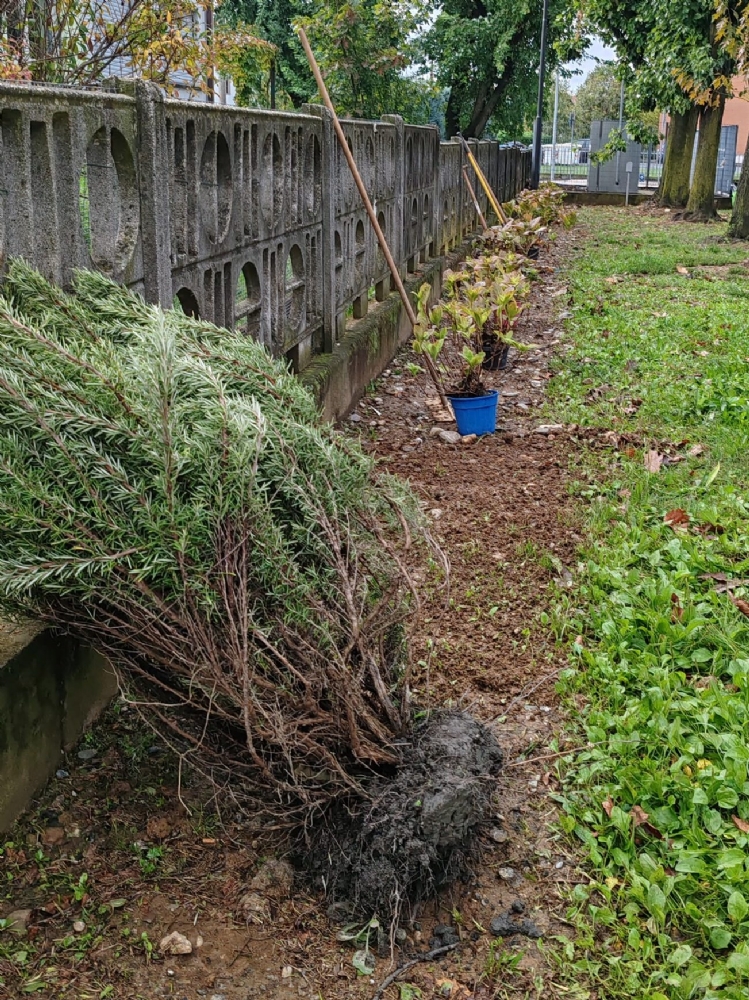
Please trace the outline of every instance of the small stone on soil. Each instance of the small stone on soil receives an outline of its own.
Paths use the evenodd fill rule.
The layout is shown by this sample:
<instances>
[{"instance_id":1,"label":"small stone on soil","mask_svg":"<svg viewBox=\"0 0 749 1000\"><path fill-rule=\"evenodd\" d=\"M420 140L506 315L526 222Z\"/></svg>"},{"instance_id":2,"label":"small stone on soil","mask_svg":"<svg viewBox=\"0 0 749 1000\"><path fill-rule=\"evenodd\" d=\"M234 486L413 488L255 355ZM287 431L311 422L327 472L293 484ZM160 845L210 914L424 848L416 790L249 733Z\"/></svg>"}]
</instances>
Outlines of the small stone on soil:
<instances>
[{"instance_id":1,"label":"small stone on soil","mask_svg":"<svg viewBox=\"0 0 749 1000\"><path fill-rule=\"evenodd\" d=\"M63 828L59 826L52 826L43 831L41 835L41 839L44 844L48 846L56 845L62 843L65 839L65 832Z\"/></svg>"},{"instance_id":2,"label":"small stone on soil","mask_svg":"<svg viewBox=\"0 0 749 1000\"><path fill-rule=\"evenodd\" d=\"M162 954L177 955L181 955L190 954L193 949L191 942L181 933L175 931L161 939L159 946L159 950Z\"/></svg>"},{"instance_id":3,"label":"small stone on soil","mask_svg":"<svg viewBox=\"0 0 749 1000\"><path fill-rule=\"evenodd\" d=\"M535 433L542 435L556 434L561 432L565 429L563 424L548 424L544 425L542 424L535 428Z\"/></svg>"},{"instance_id":4,"label":"small stone on soil","mask_svg":"<svg viewBox=\"0 0 749 1000\"><path fill-rule=\"evenodd\" d=\"M96 755L96 750L90 749L83 749L77 753L78 759L85 761L93 759Z\"/></svg>"},{"instance_id":5,"label":"small stone on soil","mask_svg":"<svg viewBox=\"0 0 749 1000\"><path fill-rule=\"evenodd\" d=\"M32 913L32 909L19 909L10 913L7 917L6 929L12 933L20 937L26 936Z\"/></svg>"},{"instance_id":6,"label":"small stone on soil","mask_svg":"<svg viewBox=\"0 0 749 1000\"><path fill-rule=\"evenodd\" d=\"M533 921L527 918L521 920L513 919L513 916L524 911L524 907L521 902L522 909L517 911L515 903L507 912L496 917L490 923L490 931L497 936L508 937L518 934L535 939L541 938L544 934Z\"/></svg>"},{"instance_id":7,"label":"small stone on soil","mask_svg":"<svg viewBox=\"0 0 749 1000\"><path fill-rule=\"evenodd\" d=\"M438 436L444 443L455 445L461 441L461 435L456 431L440 429Z\"/></svg>"},{"instance_id":8,"label":"small stone on soil","mask_svg":"<svg viewBox=\"0 0 749 1000\"><path fill-rule=\"evenodd\" d=\"M80 934L84 932L86 928L84 921L80 920L74 921L73 928L74 932Z\"/></svg>"},{"instance_id":9,"label":"small stone on soil","mask_svg":"<svg viewBox=\"0 0 749 1000\"><path fill-rule=\"evenodd\" d=\"M507 867L499 869L498 874L501 879L505 881L511 881L516 877L517 873L512 867Z\"/></svg>"}]
</instances>

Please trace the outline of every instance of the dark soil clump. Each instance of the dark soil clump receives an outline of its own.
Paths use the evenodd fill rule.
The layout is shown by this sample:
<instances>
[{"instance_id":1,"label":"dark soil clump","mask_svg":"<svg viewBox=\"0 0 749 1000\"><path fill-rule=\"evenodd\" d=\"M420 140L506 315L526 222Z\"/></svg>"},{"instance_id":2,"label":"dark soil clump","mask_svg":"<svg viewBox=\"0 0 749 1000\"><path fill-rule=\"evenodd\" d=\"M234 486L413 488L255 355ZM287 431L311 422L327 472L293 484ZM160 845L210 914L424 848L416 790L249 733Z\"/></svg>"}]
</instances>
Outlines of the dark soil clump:
<instances>
[{"instance_id":1,"label":"dark soil clump","mask_svg":"<svg viewBox=\"0 0 749 1000\"><path fill-rule=\"evenodd\" d=\"M486 817L494 788L492 778L500 772L503 754L491 731L471 716L458 712L438 715L416 731L413 744L403 751L403 763L392 780L377 779L372 788L372 799L367 810L351 815L340 810L326 818L325 825L310 834L310 848L304 852L303 866L334 900L345 903L350 915L368 918L377 913L381 920L396 920L404 907L432 896L440 887L464 874L475 851L476 834Z\"/></svg>"}]
</instances>

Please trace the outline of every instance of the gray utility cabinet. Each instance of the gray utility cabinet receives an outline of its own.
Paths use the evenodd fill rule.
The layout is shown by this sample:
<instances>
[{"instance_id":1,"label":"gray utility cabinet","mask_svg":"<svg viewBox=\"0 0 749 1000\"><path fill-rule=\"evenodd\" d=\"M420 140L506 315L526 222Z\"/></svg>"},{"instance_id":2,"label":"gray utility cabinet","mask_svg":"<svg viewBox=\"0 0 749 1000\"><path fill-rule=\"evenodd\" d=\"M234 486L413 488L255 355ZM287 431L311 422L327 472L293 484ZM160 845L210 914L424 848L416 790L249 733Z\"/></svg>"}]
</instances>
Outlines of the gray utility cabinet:
<instances>
[{"instance_id":1,"label":"gray utility cabinet","mask_svg":"<svg viewBox=\"0 0 749 1000\"><path fill-rule=\"evenodd\" d=\"M637 193L642 149L641 145L631 140L627 134L625 122L623 129L627 147L626 151L616 154L613 158L602 164L595 164L589 157L588 170L588 191L595 192L625 193L627 185L627 164L632 163L630 178L630 194ZM594 121L591 125L590 148L590 156L606 145L611 131L619 128L618 120L607 119Z\"/></svg>"}]
</instances>

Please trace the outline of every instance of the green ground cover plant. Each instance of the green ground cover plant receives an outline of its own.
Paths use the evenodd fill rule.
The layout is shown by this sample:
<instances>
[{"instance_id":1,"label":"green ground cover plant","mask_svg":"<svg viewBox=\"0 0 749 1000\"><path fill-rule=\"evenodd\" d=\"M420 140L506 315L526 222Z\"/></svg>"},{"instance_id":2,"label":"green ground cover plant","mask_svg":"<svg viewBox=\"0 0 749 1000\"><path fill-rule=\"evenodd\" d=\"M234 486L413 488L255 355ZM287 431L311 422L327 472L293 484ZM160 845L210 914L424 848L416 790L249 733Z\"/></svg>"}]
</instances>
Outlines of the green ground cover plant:
<instances>
[{"instance_id":1,"label":"green ground cover plant","mask_svg":"<svg viewBox=\"0 0 749 1000\"><path fill-rule=\"evenodd\" d=\"M569 915L577 931L556 953L563 976L590 984L590 996L650 1000L737 1000L749 994L749 431L749 246L724 240L724 226L699 227L674 224L666 215L597 208L584 213L589 233L566 272L571 302L563 353L551 389L554 417L579 424L596 444L577 467L575 488L588 502L590 539L579 568L579 587L562 608L559 623L572 643L572 663L561 684L584 749L562 765L561 826L584 847L592 879L573 890Z\"/></svg>"}]
</instances>

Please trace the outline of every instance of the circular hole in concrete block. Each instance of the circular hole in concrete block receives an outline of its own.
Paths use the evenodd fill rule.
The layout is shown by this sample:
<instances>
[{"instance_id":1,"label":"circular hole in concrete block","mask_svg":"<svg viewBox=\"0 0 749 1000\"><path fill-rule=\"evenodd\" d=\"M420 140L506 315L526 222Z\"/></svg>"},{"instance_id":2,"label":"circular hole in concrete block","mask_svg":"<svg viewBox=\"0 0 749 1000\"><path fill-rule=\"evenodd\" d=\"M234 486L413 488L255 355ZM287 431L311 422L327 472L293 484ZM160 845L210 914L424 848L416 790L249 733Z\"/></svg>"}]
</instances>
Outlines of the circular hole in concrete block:
<instances>
[{"instance_id":1,"label":"circular hole in concrete block","mask_svg":"<svg viewBox=\"0 0 749 1000\"><path fill-rule=\"evenodd\" d=\"M210 242L217 244L223 242L229 230L231 215L233 182L229 146L222 132L212 131L205 140L201 159L199 200L201 221L205 232Z\"/></svg>"}]
</instances>

